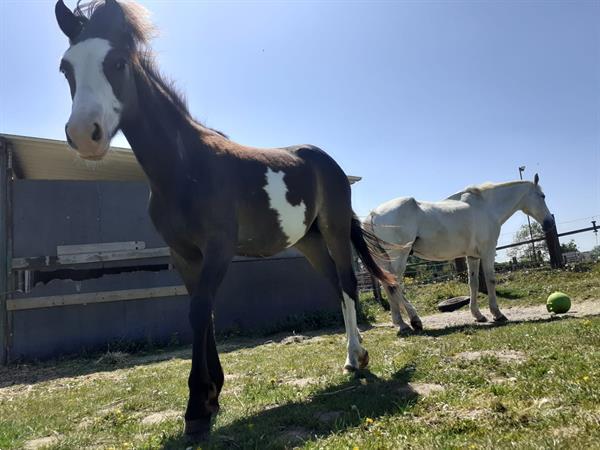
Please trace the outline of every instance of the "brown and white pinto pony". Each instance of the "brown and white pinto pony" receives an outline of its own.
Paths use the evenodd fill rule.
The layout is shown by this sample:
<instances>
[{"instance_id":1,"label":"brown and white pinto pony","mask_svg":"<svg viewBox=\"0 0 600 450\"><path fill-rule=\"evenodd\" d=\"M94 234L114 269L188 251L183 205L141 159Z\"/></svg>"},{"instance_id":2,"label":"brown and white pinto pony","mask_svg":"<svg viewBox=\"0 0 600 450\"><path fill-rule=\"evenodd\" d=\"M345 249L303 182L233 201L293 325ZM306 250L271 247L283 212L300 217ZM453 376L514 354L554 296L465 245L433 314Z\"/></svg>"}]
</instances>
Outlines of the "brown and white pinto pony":
<instances>
[{"instance_id":1,"label":"brown and white pinto pony","mask_svg":"<svg viewBox=\"0 0 600 450\"><path fill-rule=\"evenodd\" d=\"M293 246L300 250L315 268L331 282L341 300L347 336L346 371L362 368L368 364L368 353L361 345L356 320L357 283L352 266L352 244L372 274L389 285L395 285L395 277L379 267L372 258L368 240L352 210L350 188L346 175L331 157L312 145L265 149L242 146L192 119L185 104L173 89L158 73L146 48L149 37L143 9L129 2L121 4L114 0L94 3L85 13L78 8L73 12L59 0L55 9L58 24L69 39L70 46L63 56L60 67L68 82L73 102L71 114L65 128L68 142L85 160L101 160L117 130L123 131L148 179L151 190L149 212L155 226L170 248L175 266L181 275L191 298L189 318L194 335L188 406L185 415L185 432L197 438L204 438L209 433L211 417L219 410L218 399L224 380L215 342L212 313L216 292L234 255L269 256Z\"/></svg>"}]
</instances>

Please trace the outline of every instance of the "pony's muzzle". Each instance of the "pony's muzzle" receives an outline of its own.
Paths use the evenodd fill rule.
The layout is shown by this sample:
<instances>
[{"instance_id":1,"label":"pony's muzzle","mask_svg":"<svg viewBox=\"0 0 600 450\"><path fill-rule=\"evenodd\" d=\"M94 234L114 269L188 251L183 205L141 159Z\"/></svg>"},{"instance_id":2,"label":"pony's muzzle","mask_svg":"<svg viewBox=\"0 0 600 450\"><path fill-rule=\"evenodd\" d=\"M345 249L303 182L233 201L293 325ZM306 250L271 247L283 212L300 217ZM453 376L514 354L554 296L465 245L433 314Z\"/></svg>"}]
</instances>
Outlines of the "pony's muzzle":
<instances>
[{"instance_id":1,"label":"pony's muzzle","mask_svg":"<svg viewBox=\"0 0 600 450\"><path fill-rule=\"evenodd\" d=\"M94 160L102 159L107 152L108 142L106 138L106 134L99 122L88 116L83 118L71 118L65 127L66 138L69 145L76 150L83 159Z\"/></svg>"}]
</instances>

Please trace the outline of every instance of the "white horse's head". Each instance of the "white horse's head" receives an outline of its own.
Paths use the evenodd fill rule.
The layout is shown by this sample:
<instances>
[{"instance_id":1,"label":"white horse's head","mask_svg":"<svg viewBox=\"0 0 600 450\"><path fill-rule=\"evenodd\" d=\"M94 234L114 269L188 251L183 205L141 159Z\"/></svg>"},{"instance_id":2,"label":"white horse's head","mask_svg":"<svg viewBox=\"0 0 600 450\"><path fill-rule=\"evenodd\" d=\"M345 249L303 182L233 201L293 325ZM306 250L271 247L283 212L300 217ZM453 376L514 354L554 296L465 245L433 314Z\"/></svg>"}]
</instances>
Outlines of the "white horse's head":
<instances>
[{"instance_id":1,"label":"white horse's head","mask_svg":"<svg viewBox=\"0 0 600 450\"><path fill-rule=\"evenodd\" d=\"M545 196L539 184L539 175L535 173L534 182L530 185L531 187L521 201L520 208L524 213L532 217L541 224L544 231L547 231L554 226L554 218L547 206L545 200Z\"/></svg>"}]
</instances>

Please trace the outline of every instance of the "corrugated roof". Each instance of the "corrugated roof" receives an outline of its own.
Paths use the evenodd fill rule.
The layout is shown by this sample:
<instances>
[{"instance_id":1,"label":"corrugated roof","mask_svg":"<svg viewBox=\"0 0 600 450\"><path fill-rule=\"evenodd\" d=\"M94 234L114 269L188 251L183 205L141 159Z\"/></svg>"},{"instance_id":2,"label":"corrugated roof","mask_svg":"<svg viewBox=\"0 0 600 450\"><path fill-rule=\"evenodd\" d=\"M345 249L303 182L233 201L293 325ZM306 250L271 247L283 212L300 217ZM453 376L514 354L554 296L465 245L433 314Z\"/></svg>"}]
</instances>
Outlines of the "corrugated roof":
<instances>
[{"instance_id":1,"label":"corrugated roof","mask_svg":"<svg viewBox=\"0 0 600 450\"><path fill-rule=\"evenodd\" d=\"M96 162L84 161L63 141L32 137L4 134L0 134L0 138L4 138L11 143L15 173L19 178L43 180L99 180L122 181L144 181L146 178L132 151L127 148L111 147L111 150L102 161ZM347 176L351 184L359 181L362 177L352 176Z\"/></svg>"},{"instance_id":2,"label":"corrugated roof","mask_svg":"<svg viewBox=\"0 0 600 450\"><path fill-rule=\"evenodd\" d=\"M40 138L0 134L12 144L13 164L16 174L19 178L51 180L92 180L135 181L146 180L146 177L130 149L112 147L111 150L103 160L95 163L81 160L65 141L52 140Z\"/></svg>"}]
</instances>

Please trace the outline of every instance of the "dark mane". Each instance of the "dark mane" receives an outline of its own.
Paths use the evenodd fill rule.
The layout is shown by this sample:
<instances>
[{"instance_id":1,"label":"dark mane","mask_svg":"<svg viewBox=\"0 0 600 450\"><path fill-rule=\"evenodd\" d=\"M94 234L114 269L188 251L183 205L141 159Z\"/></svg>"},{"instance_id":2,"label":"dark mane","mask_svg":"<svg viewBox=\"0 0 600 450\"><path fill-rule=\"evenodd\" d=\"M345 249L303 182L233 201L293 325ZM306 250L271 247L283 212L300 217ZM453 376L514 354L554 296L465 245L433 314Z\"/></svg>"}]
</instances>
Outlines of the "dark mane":
<instances>
[{"instance_id":1,"label":"dark mane","mask_svg":"<svg viewBox=\"0 0 600 450\"><path fill-rule=\"evenodd\" d=\"M142 70L145 75L152 83L156 89L160 90L169 101L175 109L190 120L196 123L206 129L216 133L229 140L229 136L222 132L213 128L207 126L201 123L192 117L189 111L186 100L183 94L177 90L174 82L164 77L160 72L155 62L153 54L149 51L143 51L139 56L139 63Z\"/></svg>"},{"instance_id":2,"label":"dark mane","mask_svg":"<svg viewBox=\"0 0 600 450\"><path fill-rule=\"evenodd\" d=\"M160 72L156 65L154 57L151 51L147 50L139 53L139 65L143 72L156 88L159 89L179 112L187 117L191 118L185 98L182 93L178 91L174 84L174 82L165 78Z\"/></svg>"},{"instance_id":3,"label":"dark mane","mask_svg":"<svg viewBox=\"0 0 600 450\"><path fill-rule=\"evenodd\" d=\"M149 47L149 43L156 34L154 26L150 21L148 11L142 6L134 2L118 1L119 5L123 11L128 28L129 36L133 45L133 49L137 54L137 60L141 70L151 84L163 94L177 111L186 117L204 127L228 139L227 135L217 130L202 125L191 116L184 95L175 87L174 82L163 76L156 65L154 55ZM82 0L78 0L74 13L79 18L83 25L93 20L95 15L101 12L105 5L105 0L94 0L83 3Z\"/></svg>"},{"instance_id":4,"label":"dark mane","mask_svg":"<svg viewBox=\"0 0 600 450\"><path fill-rule=\"evenodd\" d=\"M131 2L118 2L125 16L134 45L138 48L147 46L152 39L156 35L156 31L149 19L149 13L144 7L137 3ZM74 13L81 20L83 24L93 19L93 16L98 12L106 5L104 0L93 0L82 4L82 0L78 0Z\"/></svg>"}]
</instances>

